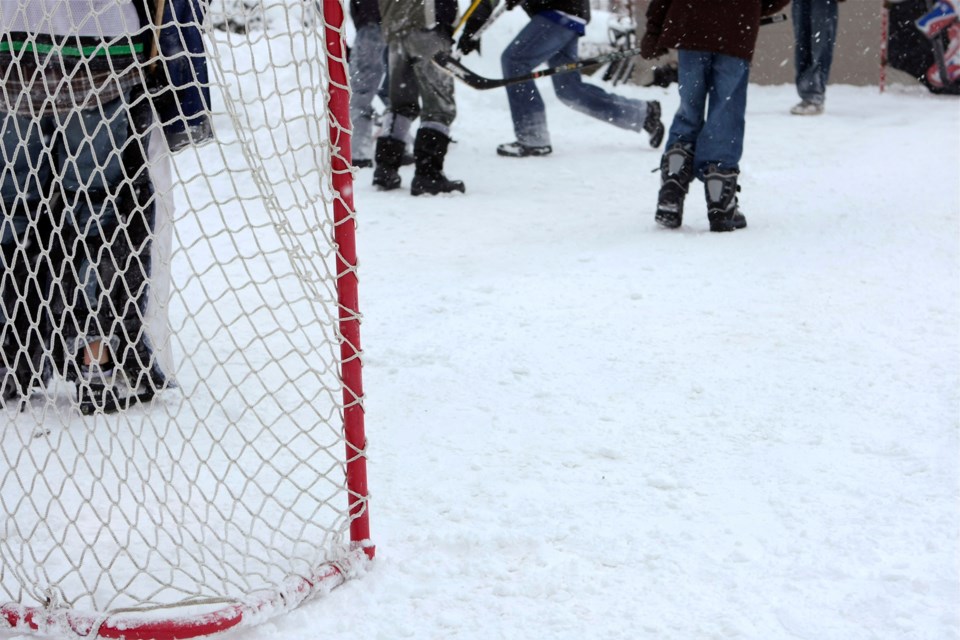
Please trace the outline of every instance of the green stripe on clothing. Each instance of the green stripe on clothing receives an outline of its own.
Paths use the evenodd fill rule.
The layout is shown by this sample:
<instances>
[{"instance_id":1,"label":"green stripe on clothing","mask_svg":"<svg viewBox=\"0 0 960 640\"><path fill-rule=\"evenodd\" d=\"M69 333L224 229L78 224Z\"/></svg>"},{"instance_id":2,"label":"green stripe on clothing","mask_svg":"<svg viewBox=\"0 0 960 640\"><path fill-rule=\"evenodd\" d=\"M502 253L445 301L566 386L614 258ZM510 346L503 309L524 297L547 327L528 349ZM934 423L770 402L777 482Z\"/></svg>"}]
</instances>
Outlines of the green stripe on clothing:
<instances>
[{"instance_id":1,"label":"green stripe on clothing","mask_svg":"<svg viewBox=\"0 0 960 640\"><path fill-rule=\"evenodd\" d=\"M131 45L109 45L100 44L81 47L61 46L49 44L26 42L17 42L1 41L0 46L0 52L15 52L26 51L46 54L52 52L56 52L62 56L85 57L120 55L130 55L143 52L144 48L142 42Z\"/></svg>"}]
</instances>

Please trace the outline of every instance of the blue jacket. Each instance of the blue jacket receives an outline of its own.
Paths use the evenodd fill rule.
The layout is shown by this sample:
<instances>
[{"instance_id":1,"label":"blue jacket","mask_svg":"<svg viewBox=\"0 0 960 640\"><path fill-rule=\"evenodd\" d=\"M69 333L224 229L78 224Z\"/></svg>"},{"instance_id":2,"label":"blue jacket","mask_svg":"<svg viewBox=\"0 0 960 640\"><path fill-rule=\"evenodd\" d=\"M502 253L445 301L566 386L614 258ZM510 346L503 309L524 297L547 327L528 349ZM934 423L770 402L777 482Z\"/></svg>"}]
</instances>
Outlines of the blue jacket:
<instances>
[{"instance_id":1,"label":"blue jacket","mask_svg":"<svg viewBox=\"0 0 960 640\"><path fill-rule=\"evenodd\" d=\"M160 118L166 140L171 151L176 151L190 144L200 144L213 138L210 110L211 105L207 59L202 36L202 26L204 18L204 7L201 0L166 0L158 42L160 62L153 70L152 89L154 106Z\"/></svg>"}]
</instances>

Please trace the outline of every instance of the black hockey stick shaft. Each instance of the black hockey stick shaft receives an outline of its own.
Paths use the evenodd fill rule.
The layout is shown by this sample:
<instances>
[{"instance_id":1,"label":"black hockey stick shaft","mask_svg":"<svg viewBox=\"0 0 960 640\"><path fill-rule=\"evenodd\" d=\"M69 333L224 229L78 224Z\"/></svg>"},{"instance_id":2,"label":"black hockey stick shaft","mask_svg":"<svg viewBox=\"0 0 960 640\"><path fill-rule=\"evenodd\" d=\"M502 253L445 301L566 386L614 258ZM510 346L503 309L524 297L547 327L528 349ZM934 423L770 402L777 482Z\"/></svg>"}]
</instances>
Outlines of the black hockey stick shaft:
<instances>
[{"instance_id":1,"label":"black hockey stick shaft","mask_svg":"<svg viewBox=\"0 0 960 640\"><path fill-rule=\"evenodd\" d=\"M631 48L599 55L591 58L583 59L557 66L534 71L524 75L501 79L486 78L468 69L456 58L451 53L441 52L434 57L434 62L442 68L471 87L480 90L494 89L558 74L571 72L600 66L609 62L634 57L640 54L640 48ZM761 19L761 25L770 24L786 20L786 14L779 14Z\"/></svg>"},{"instance_id":2,"label":"black hockey stick shaft","mask_svg":"<svg viewBox=\"0 0 960 640\"><path fill-rule=\"evenodd\" d=\"M494 79L482 77L464 66L450 54L442 52L437 54L434 58L434 62L469 86L479 90L493 89L563 73L575 71L598 66L612 61L635 56L640 54L640 48L620 50L598 56L532 72L524 75L501 79Z\"/></svg>"}]
</instances>

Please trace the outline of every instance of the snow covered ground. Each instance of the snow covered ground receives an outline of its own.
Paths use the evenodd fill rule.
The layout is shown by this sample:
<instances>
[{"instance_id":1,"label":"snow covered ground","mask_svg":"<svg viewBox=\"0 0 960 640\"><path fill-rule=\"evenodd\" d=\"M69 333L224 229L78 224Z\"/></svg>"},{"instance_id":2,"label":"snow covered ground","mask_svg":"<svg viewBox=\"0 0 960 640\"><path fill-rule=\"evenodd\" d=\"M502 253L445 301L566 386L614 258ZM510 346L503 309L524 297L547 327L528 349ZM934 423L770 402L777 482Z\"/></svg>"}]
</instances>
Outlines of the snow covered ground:
<instances>
[{"instance_id":1,"label":"snow covered ground","mask_svg":"<svg viewBox=\"0 0 960 640\"><path fill-rule=\"evenodd\" d=\"M960 102L917 89L831 86L824 116L804 119L787 114L796 97L792 87L750 87L741 200L750 228L728 235L708 233L701 185L692 187L683 229L666 232L653 223L659 154L644 137L593 121L560 105L543 82L555 152L551 157L519 160L496 157L495 144L513 139L504 93L458 88L458 116L446 173L467 183L467 195L414 199L405 191L373 191L369 169L356 175L373 529L378 558L369 574L280 619L230 636L234 640L508 638L942 640L960 637L958 426L960 391ZM497 52L522 22L508 14L469 66L497 76ZM661 101L668 119L678 106L675 88L618 87L624 94Z\"/></svg>"},{"instance_id":2,"label":"snow covered ground","mask_svg":"<svg viewBox=\"0 0 960 640\"><path fill-rule=\"evenodd\" d=\"M545 639L956 640L960 628L960 102L913 88L830 87L826 115L803 119L787 114L796 97L792 86L750 88L741 200L750 228L731 234L708 233L701 184L692 186L684 228L666 232L653 223L660 151L650 149L645 136L619 130L564 108L542 80L555 152L546 158L508 159L495 156L496 145L513 139L504 93L457 87L459 112L446 173L467 183L467 195L413 198L407 192L413 168L403 169L404 190L381 194L371 187L369 169L356 174L372 532L378 555L368 573L280 618L223 636L229 640ZM498 53L524 20L514 11L488 32L482 56L465 59L470 68L498 77ZM616 91L662 102L668 121L677 107L676 89L629 87Z\"/></svg>"}]
</instances>

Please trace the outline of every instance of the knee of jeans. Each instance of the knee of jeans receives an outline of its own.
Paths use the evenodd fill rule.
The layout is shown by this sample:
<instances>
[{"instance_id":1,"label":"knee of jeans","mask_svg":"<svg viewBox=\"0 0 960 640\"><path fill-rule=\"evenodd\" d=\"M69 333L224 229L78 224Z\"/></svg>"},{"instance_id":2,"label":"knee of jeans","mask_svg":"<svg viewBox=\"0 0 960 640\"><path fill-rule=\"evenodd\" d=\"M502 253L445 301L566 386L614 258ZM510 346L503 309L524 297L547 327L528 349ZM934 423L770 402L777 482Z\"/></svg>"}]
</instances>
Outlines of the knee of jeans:
<instances>
[{"instance_id":1,"label":"knee of jeans","mask_svg":"<svg viewBox=\"0 0 960 640\"><path fill-rule=\"evenodd\" d=\"M88 239L109 235L108 231L114 228L119 220L115 208L105 201L97 211L93 211L89 206L82 206L68 213L69 218L78 235Z\"/></svg>"},{"instance_id":2,"label":"knee of jeans","mask_svg":"<svg viewBox=\"0 0 960 640\"><path fill-rule=\"evenodd\" d=\"M582 83L578 82L563 81L565 82L554 82L554 88L555 94L562 104L577 111L591 113L590 104L585 94L581 91Z\"/></svg>"},{"instance_id":3,"label":"knee of jeans","mask_svg":"<svg viewBox=\"0 0 960 640\"><path fill-rule=\"evenodd\" d=\"M564 79L555 76L553 80L554 91L558 99L565 105L569 107L574 106L577 102L577 93L576 86L572 83Z\"/></svg>"},{"instance_id":4,"label":"knee of jeans","mask_svg":"<svg viewBox=\"0 0 960 640\"><path fill-rule=\"evenodd\" d=\"M79 283L79 291L83 293L81 301L82 306L88 309L92 309L96 307L101 288L97 271L94 265L88 261L84 260L78 271Z\"/></svg>"},{"instance_id":5,"label":"knee of jeans","mask_svg":"<svg viewBox=\"0 0 960 640\"><path fill-rule=\"evenodd\" d=\"M500 59L502 71L506 77L517 75L524 73L530 70L523 60L514 56L511 47L507 47L502 53Z\"/></svg>"}]
</instances>

